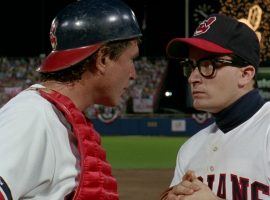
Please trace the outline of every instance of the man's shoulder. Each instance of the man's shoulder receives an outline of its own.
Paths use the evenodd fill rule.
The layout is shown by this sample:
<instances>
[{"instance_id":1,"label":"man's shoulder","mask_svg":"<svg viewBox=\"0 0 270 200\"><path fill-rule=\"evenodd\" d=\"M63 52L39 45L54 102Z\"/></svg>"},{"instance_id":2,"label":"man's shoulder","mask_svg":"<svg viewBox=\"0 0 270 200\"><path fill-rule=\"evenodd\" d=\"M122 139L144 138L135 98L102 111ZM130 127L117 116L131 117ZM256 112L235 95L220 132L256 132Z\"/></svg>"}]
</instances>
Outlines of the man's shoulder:
<instances>
[{"instance_id":1,"label":"man's shoulder","mask_svg":"<svg viewBox=\"0 0 270 200\"><path fill-rule=\"evenodd\" d=\"M219 129L217 127L215 122L213 122L213 123L206 127L201 130L190 137L185 144L185 146L192 146L194 149L194 147L200 145L198 144L203 144L208 138L207 136L210 134L217 132Z\"/></svg>"},{"instance_id":2,"label":"man's shoulder","mask_svg":"<svg viewBox=\"0 0 270 200\"><path fill-rule=\"evenodd\" d=\"M218 131L218 128L215 122L212 123L206 127L202 129L192 136L191 138L199 138L207 136L209 134L214 133Z\"/></svg>"},{"instance_id":3,"label":"man's shoulder","mask_svg":"<svg viewBox=\"0 0 270 200\"><path fill-rule=\"evenodd\" d=\"M260 122L266 121L270 121L270 103L269 101L265 103L259 110L250 120L253 120L258 122L262 121Z\"/></svg>"},{"instance_id":4,"label":"man's shoulder","mask_svg":"<svg viewBox=\"0 0 270 200\"><path fill-rule=\"evenodd\" d=\"M50 111L50 110L53 111L52 106L47 100L41 97L38 93L38 92L30 90L25 90L20 93L14 97L3 106L0 110L0 117L2 118L8 116L13 116L13 117L17 116L16 118L20 116L21 115L26 115L27 112L29 117L28 119L32 117L41 116L46 113Z\"/></svg>"},{"instance_id":5,"label":"man's shoulder","mask_svg":"<svg viewBox=\"0 0 270 200\"><path fill-rule=\"evenodd\" d=\"M270 114L270 101L269 101L265 102L265 104L260 108L260 112L261 111L266 114Z\"/></svg>"},{"instance_id":6,"label":"man's shoulder","mask_svg":"<svg viewBox=\"0 0 270 200\"><path fill-rule=\"evenodd\" d=\"M46 105L48 104L47 100L46 100L42 97L41 97L37 91L33 90L26 90L22 92L13 99L22 102L20 103L29 104L34 104L32 103L36 104L41 105Z\"/></svg>"}]
</instances>

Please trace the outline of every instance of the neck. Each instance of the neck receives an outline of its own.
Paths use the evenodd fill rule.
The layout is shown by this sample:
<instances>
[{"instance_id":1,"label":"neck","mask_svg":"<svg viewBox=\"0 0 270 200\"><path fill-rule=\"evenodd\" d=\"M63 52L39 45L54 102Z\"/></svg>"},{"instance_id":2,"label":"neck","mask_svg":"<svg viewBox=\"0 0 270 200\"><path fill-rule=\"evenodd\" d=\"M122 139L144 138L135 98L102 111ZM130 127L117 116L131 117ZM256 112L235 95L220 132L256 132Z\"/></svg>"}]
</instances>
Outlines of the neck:
<instances>
[{"instance_id":1,"label":"neck","mask_svg":"<svg viewBox=\"0 0 270 200\"><path fill-rule=\"evenodd\" d=\"M85 96L84 88L82 85L82 83L80 81L71 83L63 83L55 81L47 81L42 83L43 86L47 88L45 89L56 91L69 98L76 106L80 111L84 111L86 108L92 105L93 105L92 101L86 94Z\"/></svg>"},{"instance_id":2,"label":"neck","mask_svg":"<svg viewBox=\"0 0 270 200\"><path fill-rule=\"evenodd\" d=\"M254 89L249 92L241 97L228 107L217 113L213 114L214 117L217 125L225 134L235 128L249 119L263 106L265 102L261 96L260 95L258 89Z\"/></svg>"}]
</instances>

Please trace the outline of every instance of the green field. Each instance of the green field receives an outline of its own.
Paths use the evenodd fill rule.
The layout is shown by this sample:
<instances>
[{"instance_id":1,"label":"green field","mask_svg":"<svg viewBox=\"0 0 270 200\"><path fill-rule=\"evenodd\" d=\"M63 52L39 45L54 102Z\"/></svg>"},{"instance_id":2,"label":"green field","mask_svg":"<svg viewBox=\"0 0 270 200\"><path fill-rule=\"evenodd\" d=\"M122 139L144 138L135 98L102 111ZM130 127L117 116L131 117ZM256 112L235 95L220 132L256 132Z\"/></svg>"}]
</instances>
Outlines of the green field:
<instances>
[{"instance_id":1,"label":"green field","mask_svg":"<svg viewBox=\"0 0 270 200\"><path fill-rule=\"evenodd\" d=\"M109 161L114 169L159 169L174 168L175 164L176 156L179 148L187 138L185 137L172 137L132 136L102 136L102 146L106 149L108 162Z\"/></svg>"}]
</instances>

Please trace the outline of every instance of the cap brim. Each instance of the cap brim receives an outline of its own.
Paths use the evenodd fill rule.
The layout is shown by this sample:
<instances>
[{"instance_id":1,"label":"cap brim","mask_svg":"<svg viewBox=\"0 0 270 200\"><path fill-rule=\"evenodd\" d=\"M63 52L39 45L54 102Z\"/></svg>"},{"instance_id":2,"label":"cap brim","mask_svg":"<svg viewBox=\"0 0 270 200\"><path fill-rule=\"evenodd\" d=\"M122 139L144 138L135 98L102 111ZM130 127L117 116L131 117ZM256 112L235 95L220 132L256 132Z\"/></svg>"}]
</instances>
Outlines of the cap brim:
<instances>
[{"instance_id":1,"label":"cap brim","mask_svg":"<svg viewBox=\"0 0 270 200\"><path fill-rule=\"evenodd\" d=\"M172 58L183 58L188 57L189 47L192 46L207 52L215 54L229 54L234 52L232 51L224 48L212 42L208 41L204 39L198 38L175 38L168 43L166 50L168 56Z\"/></svg>"},{"instance_id":2,"label":"cap brim","mask_svg":"<svg viewBox=\"0 0 270 200\"><path fill-rule=\"evenodd\" d=\"M52 72L62 70L67 68L73 65L78 63L92 54L100 48L102 44L97 44L78 48L65 50L57 51L52 51L45 59L37 70L39 72Z\"/></svg>"}]
</instances>

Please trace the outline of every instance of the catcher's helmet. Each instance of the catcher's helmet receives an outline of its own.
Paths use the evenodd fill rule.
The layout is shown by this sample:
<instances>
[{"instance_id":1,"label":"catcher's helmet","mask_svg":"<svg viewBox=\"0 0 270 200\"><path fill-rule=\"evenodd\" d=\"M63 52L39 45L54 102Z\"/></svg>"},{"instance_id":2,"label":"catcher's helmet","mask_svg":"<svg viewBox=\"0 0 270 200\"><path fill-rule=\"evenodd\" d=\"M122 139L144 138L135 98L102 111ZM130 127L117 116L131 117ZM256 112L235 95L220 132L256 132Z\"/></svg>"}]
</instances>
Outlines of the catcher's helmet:
<instances>
[{"instance_id":1,"label":"catcher's helmet","mask_svg":"<svg viewBox=\"0 0 270 200\"><path fill-rule=\"evenodd\" d=\"M119 0L81 0L68 5L59 12L51 24L50 39L53 50L45 59L37 71L42 72L53 72L67 68L81 61L92 54L100 48L102 44L111 41L121 40L134 38L142 36L140 29L135 16L133 12L126 4Z\"/></svg>"}]
</instances>

